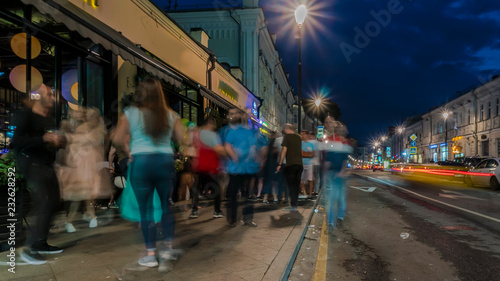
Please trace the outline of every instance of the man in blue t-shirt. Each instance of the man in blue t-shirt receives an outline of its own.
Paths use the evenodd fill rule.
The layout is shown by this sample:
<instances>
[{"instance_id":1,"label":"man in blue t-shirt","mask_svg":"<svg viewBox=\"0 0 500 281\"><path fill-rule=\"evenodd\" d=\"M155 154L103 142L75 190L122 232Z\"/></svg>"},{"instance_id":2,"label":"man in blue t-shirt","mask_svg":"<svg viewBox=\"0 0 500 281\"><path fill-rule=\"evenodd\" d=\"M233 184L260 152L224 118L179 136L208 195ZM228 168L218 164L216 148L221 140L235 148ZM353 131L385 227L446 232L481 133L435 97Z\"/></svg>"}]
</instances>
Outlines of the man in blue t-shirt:
<instances>
[{"instance_id":1,"label":"man in blue t-shirt","mask_svg":"<svg viewBox=\"0 0 500 281\"><path fill-rule=\"evenodd\" d=\"M230 177L228 189L229 201L227 212L228 225L232 227L236 226L237 217L238 199L237 195L239 190L249 178L249 169L248 165L252 161L251 158L256 156L256 151L257 139L254 132L241 124L241 120L242 112L237 109L231 109L229 121L232 128L227 133L224 142L224 147L229 158L227 166L227 171ZM258 226L253 221L253 205L247 204L243 209L243 219L244 225L248 225L254 227ZM242 194L242 197L247 198L248 194Z\"/></svg>"}]
</instances>

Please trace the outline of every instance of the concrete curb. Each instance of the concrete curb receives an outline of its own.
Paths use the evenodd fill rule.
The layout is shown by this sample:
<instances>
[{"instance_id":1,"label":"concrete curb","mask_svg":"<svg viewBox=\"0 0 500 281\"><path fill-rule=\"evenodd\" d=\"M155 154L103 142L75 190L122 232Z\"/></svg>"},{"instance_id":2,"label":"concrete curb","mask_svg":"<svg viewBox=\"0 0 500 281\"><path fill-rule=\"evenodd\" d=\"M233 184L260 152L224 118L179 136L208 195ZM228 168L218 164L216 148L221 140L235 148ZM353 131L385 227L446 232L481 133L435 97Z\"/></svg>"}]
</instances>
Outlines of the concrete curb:
<instances>
[{"instance_id":1,"label":"concrete curb","mask_svg":"<svg viewBox=\"0 0 500 281\"><path fill-rule=\"evenodd\" d=\"M323 188L322 188L314 204L312 209L305 209L302 215L308 219L300 225L296 225L290 234L289 238L285 243L279 253L277 257L270 266L263 279L261 280L279 280L286 281L288 278L299 252L311 221L316 209L321 197ZM287 258L289 257L284 269L281 262ZM281 275L279 276L275 273L272 272L281 272ZM267 274L269 272L271 274Z\"/></svg>"}]
</instances>

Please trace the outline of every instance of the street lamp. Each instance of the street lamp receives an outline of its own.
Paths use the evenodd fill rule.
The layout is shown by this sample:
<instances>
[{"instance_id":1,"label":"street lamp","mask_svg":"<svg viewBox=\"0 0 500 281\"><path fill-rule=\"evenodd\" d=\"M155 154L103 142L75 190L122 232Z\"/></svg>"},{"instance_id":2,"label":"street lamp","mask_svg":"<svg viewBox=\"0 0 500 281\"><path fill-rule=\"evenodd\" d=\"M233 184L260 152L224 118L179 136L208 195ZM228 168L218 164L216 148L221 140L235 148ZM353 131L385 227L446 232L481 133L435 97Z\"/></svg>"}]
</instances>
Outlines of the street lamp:
<instances>
[{"instance_id":1,"label":"street lamp","mask_svg":"<svg viewBox=\"0 0 500 281\"><path fill-rule=\"evenodd\" d=\"M447 121L448 117L452 114L448 112L444 112L443 115L442 115L445 121L444 120L445 132L445 139L444 143L446 144L446 158L443 160L447 161L448 159L448 152L447 135Z\"/></svg>"},{"instance_id":2,"label":"street lamp","mask_svg":"<svg viewBox=\"0 0 500 281\"><path fill-rule=\"evenodd\" d=\"M307 9L305 5L301 5L296 9L295 13L296 23L298 24L299 34L299 51L298 72L298 128L299 134L301 131L301 32L302 24L304 23L307 13Z\"/></svg>"}]
</instances>

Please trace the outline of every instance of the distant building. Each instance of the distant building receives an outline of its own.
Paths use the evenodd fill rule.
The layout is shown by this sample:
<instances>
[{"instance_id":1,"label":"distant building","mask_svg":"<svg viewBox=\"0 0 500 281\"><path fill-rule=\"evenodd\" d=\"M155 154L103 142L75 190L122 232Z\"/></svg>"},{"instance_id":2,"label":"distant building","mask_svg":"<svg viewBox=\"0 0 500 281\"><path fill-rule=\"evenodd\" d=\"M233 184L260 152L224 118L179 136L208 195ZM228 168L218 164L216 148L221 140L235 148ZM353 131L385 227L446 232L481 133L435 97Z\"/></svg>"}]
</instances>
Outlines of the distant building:
<instances>
[{"instance_id":1,"label":"distant building","mask_svg":"<svg viewBox=\"0 0 500 281\"><path fill-rule=\"evenodd\" d=\"M456 97L450 101L419 116L407 119L403 135L404 151L408 152L411 136L415 133L416 154L409 155L408 161L426 163L449 160L457 160L469 156L477 156L500 157L500 76L495 76L490 80Z\"/></svg>"},{"instance_id":2,"label":"distant building","mask_svg":"<svg viewBox=\"0 0 500 281\"><path fill-rule=\"evenodd\" d=\"M232 75L238 79L254 94L264 100L263 104L259 109L259 118L268 129L280 131L285 123L290 123L293 115L293 105L294 99L292 90L288 80L288 76L283 67L280 56L275 45L276 35L269 33L263 9L258 7L258 0L245 0L241 7L230 8L197 9L166 11L187 33L202 29L209 35L208 48L215 53L217 59Z\"/></svg>"}]
</instances>

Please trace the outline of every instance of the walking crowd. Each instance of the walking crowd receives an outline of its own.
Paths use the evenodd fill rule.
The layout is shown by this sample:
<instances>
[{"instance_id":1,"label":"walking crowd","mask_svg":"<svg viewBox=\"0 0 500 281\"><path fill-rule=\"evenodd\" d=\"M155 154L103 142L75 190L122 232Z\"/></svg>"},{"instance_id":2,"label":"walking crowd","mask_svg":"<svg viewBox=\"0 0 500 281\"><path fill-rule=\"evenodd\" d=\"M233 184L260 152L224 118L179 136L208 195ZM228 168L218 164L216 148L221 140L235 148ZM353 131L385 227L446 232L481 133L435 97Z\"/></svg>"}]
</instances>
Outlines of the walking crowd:
<instances>
[{"instance_id":1,"label":"walking crowd","mask_svg":"<svg viewBox=\"0 0 500 281\"><path fill-rule=\"evenodd\" d=\"M217 131L217 118L209 114L205 117L201 126L186 128L177 114L167 106L161 84L148 76L137 87L130 104L124 109L116 127L108 133L98 110L93 108L73 110L58 129L50 128L54 94L49 87L33 104L17 114L13 149L17 158L17 166L29 182L33 204L29 235L20 258L30 264L42 264L46 262L42 255L60 253L64 250L48 244L47 240L54 213L62 208L61 202L66 202L65 231L70 232L78 231L72 223L78 211L82 210L90 228L98 227L99 221L95 213L95 202L100 199L109 200L109 207L119 206L123 218L140 223L147 254L137 262L141 265L166 270L164 261L177 259L182 252L173 247L175 228L174 203L191 197L191 213L188 219L197 219L199 215L199 196L214 200L213 218L226 218L229 227L235 227L240 222L243 226L257 227L254 217L254 201L262 200L263 204L280 203L289 205L283 211L296 212L300 200L316 200L321 188L326 188L328 227L341 227L345 215L346 197L347 157L352 152L345 125L328 116L324 122L327 134L318 140L314 133L304 131L297 134L292 125L286 124L281 132L271 132L266 136L252 125L248 112L235 108L230 109L227 116L228 124ZM182 163L184 174L176 174L176 163ZM162 238L158 244L156 225L161 226ZM224 198L226 202L225 215L221 207Z\"/></svg>"}]
</instances>

